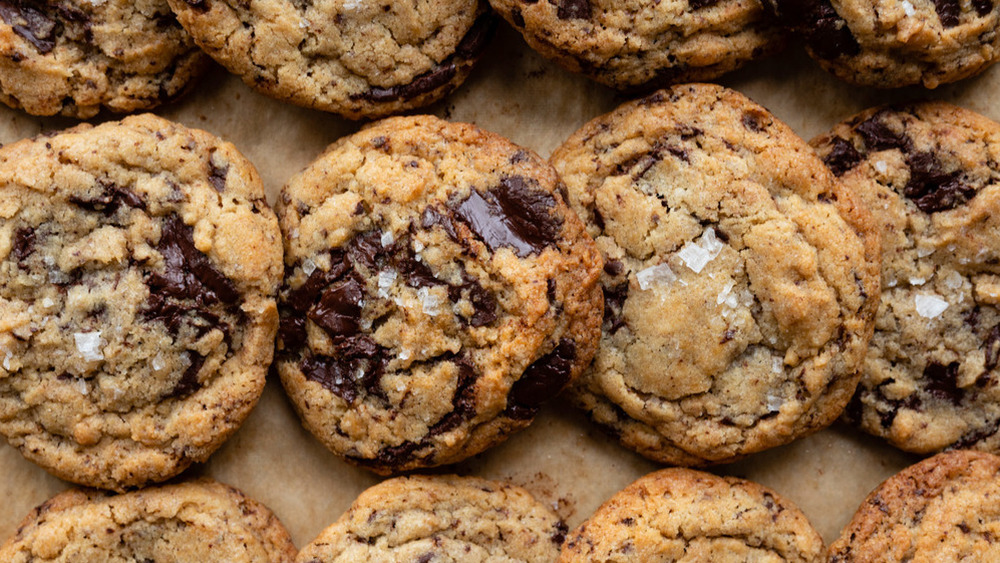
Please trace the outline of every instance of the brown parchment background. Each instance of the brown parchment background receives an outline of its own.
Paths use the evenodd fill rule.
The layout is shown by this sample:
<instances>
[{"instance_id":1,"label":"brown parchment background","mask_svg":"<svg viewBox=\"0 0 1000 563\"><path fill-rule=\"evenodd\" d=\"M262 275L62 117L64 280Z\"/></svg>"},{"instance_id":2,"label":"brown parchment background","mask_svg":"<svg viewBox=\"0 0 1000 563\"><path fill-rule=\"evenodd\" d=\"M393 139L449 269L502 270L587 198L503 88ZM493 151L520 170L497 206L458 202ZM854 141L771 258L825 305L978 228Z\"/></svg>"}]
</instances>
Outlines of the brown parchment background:
<instances>
[{"instance_id":1,"label":"brown parchment background","mask_svg":"<svg viewBox=\"0 0 1000 563\"><path fill-rule=\"evenodd\" d=\"M375 475L347 464L323 448L299 423L276 380L269 381L261 401L242 428L205 464L193 468L184 475L206 474L237 487L269 506L282 519L300 548L341 515L360 492L380 479ZM546 156L587 120L611 110L627 98L584 78L569 73L532 52L510 28L504 25L468 82L450 97L426 110L449 120L473 122ZM658 468L604 436L584 416L557 400L543 408L533 425L503 444L453 468L455 472L509 481L527 488L575 527L611 495L642 475ZM361 125L321 112L294 107L258 95L219 67L213 67L191 94L154 112L190 126L205 129L234 143L258 167L272 203L284 182L318 155L331 142L358 129ZM805 512L828 543L834 540L867 493L889 475L918 460L840 423L796 443L755 455L738 463L710 469L717 473L748 478L774 488ZM867 106L926 97L948 101L1000 120L1000 66L978 77L931 91L920 89L886 91L855 87L840 82L820 69L796 44L780 55L755 63L719 81L760 102L807 140ZM0 541L7 539L31 508L69 486L22 458L14 448L0 444ZM0 107L0 143L7 143L77 123L63 118L38 118Z\"/></svg>"}]
</instances>

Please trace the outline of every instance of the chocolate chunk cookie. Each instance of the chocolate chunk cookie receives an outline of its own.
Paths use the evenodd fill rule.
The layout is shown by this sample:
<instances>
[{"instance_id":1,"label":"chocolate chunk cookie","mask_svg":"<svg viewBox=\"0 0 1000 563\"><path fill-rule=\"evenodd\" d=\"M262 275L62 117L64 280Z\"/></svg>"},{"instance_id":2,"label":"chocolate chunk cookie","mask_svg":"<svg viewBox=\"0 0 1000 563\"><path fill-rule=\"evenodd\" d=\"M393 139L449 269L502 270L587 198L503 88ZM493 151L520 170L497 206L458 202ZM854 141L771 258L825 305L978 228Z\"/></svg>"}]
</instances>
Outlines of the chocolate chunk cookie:
<instances>
[{"instance_id":1,"label":"chocolate chunk cookie","mask_svg":"<svg viewBox=\"0 0 1000 563\"><path fill-rule=\"evenodd\" d=\"M929 89L975 75L997 60L1000 55L1000 1L988 0L763 0L786 26L804 37L809 53L827 70L841 79L855 84L888 88L922 84Z\"/></svg>"},{"instance_id":2,"label":"chocolate chunk cookie","mask_svg":"<svg viewBox=\"0 0 1000 563\"><path fill-rule=\"evenodd\" d=\"M8 563L98 561L112 562L125 561L143 562L166 561L204 562L221 561L236 563L292 563L296 551L289 534L270 510L235 489L208 479L198 481L151 488L119 495L92 490L70 490L57 495L38 507L27 516L15 535L0 548L0 559Z\"/></svg>"},{"instance_id":3,"label":"chocolate chunk cookie","mask_svg":"<svg viewBox=\"0 0 1000 563\"><path fill-rule=\"evenodd\" d=\"M712 79L741 66L750 60L777 50L784 44L783 35L757 0L678 0L607 2L584 0L490 0L491 5L520 32L531 47L571 71L584 74L606 85L623 90L647 90L677 82Z\"/></svg>"},{"instance_id":4,"label":"chocolate chunk cookie","mask_svg":"<svg viewBox=\"0 0 1000 563\"><path fill-rule=\"evenodd\" d=\"M0 101L35 115L62 115L81 118L91 117L104 107L116 112L131 112L152 108L181 94L192 80L203 71L208 60L176 20L165 0L0 0Z\"/></svg>"},{"instance_id":5,"label":"chocolate chunk cookie","mask_svg":"<svg viewBox=\"0 0 1000 563\"><path fill-rule=\"evenodd\" d=\"M229 143L149 114L92 127L85 125L60 133L19 142L0 149L0 433L25 456L59 477L85 485L118 490L167 479L197 461L203 461L240 425L262 392L277 327L275 296L281 277L281 241L276 218L265 203L262 184L253 166Z\"/></svg>"},{"instance_id":6,"label":"chocolate chunk cookie","mask_svg":"<svg viewBox=\"0 0 1000 563\"><path fill-rule=\"evenodd\" d=\"M606 561L771 561L817 563L823 561L824 549L822 539L799 509L770 489L749 481L685 469L673 468L659 471L641 478L608 500L595 513L568 536L561 553L560 563Z\"/></svg>"},{"instance_id":7,"label":"chocolate chunk cookie","mask_svg":"<svg viewBox=\"0 0 1000 563\"><path fill-rule=\"evenodd\" d=\"M555 561L567 530L563 522L522 488L477 478L442 475L402 477L387 480L363 492L340 519L322 532L313 542L303 548L296 559L296 563L371 562L424 562L515 561L529 563L547 563Z\"/></svg>"},{"instance_id":8,"label":"chocolate chunk cookie","mask_svg":"<svg viewBox=\"0 0 1000 563\"><path fill-rule=\"evenodd\" d=\"M692 84L661 91L589 122L553 153L552 161L568 186L570 204L586 222L606 261L602 278L605 306L601 343L593 365L573 388L574 401L626 445L653 460L676 465L716 464L785 443L823 427L837 418L855 390L877 307L879 241L872 220L852 194L837 183L806 143L767 111L736 92L714 85Z\"/></svg>"},{"instance_id":9,"label":"chocolate chunk cookie","mask_svg":"<svg viewBox=\"0 0 1000 563\"><path fill-rule=\"evenodd\" d=\"M982 452L966 451L951 451L934 456L904 470L885 481L867 497L839 538L830 548L828 562L833 563L879 561L883 562L1000 561L1000 544L997 540L1000 523L1000 505L995 501L1000 495L1000 457Z\"/></svg>"},{"instance_id":10,"label":"chocolate chunk cookie","mask_svg":"<svg viewBox=\"0 0 1000 563\"><path fill-rule=\"evenodd\" d=\"M450 123L428 116L387 119L339 141L284 188L277 208L286 246L278 366L283 383L306 427L334 452L382 474L456 462L481 451L531 422L541 403L557 393L581 372L596 350L602 311L599 285L600 255L579 219L566 207L556 172L538 156L471 125Z\"/></svg>"},{"instance_id":11,"label":"chocolate chunk cookie","mask_svg":"<svg viewBox=\"0 0 1000 563\"><path fill-rule=\"evenodd\" d=\"M867 204L882 232L882 296L874 335L865 363L865 373L847 413L861 428L911 452L928 453L951 447L1000 451L1000 372L997 368L1000 357L1000 124L944 102L872 109L855 116L812 142L839 178Z\"/></svg>"},{"instance_id":12,"label":"chocolate chunk cookie","mask_svg":"<svg viewBox=\"0 0 1000 563\"><path fill-rule=\"evenodd\" d=\"M496 19L489 10L485 0L457 0L377 2L341 0L323 2L212 0L168 0L181 22L204 50L259 93L302 106L336 113L353 119L378 117L428 105L449 93L465 80L493 34Z\"/></svg>"}]
</instances>

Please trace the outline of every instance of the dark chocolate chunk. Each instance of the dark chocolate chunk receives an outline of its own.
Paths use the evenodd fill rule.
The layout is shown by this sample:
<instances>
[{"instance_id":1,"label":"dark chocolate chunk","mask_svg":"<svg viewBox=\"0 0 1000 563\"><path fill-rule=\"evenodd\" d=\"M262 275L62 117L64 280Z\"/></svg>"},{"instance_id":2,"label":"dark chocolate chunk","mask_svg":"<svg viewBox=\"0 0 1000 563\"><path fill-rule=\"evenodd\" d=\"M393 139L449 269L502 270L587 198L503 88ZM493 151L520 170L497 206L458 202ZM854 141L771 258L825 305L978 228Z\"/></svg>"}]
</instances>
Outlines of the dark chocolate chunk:
<instances>
[{"instance_id":1,"label":"dark chocolate chunk","mask_svg":"<svg viewBox=\"0 0 1000 563\"><path fill-rule=\"evenodd\" d=\"M412 255L403 254L396 256L395 265L404 278L407 285L414 288L429 287L440 285L445 285L445 282L437 279L429 267L425 264L416 260Z\"/></svg>"},{"instance_id":2,"label":"dark chocolate chunk","mask_svg":"<svg viewBox=\"0 0 1000 563\"><path fill-rule=\"evenodd\" d=\"M562 20L577 19L589 19L591 16L591 8L589 0L557 0L557 17Z\"/></svg>"},{"instance_id":3,"label":"dark chocolate chunk","mask_svg":"<svg viewBox=\"0 0 1000 563\"><path fill-rule=\"evenodd\" d=\"M905 133L896 133L882 120L880 112L856 126L855 129L865 142L866 151L870 152L894 149L898 149L908 152L912 146L912 142Z\"/></svg>"},{"instance_id":4,"label":"dark chocolate chunk","mask_svg":"<svg viewBox=\"0 0 1000 563\"><path fill-rule=\"evenodd\" d=\"M350 404L354 403L358 396L357 386L352 378L351 370L349 366L333 358L325 356L312 356L303 360L300 366L304 376L309 380L317 382L330 391Z\"/></svg>"},{"instance_id":5,"label":"dark chocolate chunk","mask_svg":"<svg viewBox=\"0 0 1000 563\"><path fill-rule=\"evenodd\" d=\"M557 524L555 530L551 536L551 541L557 545L561 545L565 542L566 536L569 530L567 524L561 520Z\"/></svg>"},{"instance_id":6,"label":"dark chocolate chunk","mask_svg":"<svg viewBox=\"0 0 1000 563\"><path fill-rule=\"evenodd\" d=\"M786 27L805 38L817 57L828 60L844 56L854 56L860 53L860 46L847 25L832 6L829 0L771 0L764 2Z\"/></svg>"},{"instance_id":7,"label":"dark chocolate chunk","mask_svg":"<svg viewBox=\"0 0 1000 563\"><path fill-rule=\"evenodd\" d=\"M994 421L985 427L976 429L966 433L950 446L951 449L965 449L972 448L982 441L997 434L1000 429L1000 421Z\"/></svg>"},{"instance_id":8,"label":"dark chocolate chunk","mask_svg":"<svg viewBox=\"0 0 1000 563\"><path fill-rule=\"evenodd\" d=\"M141 197L130 189L108 182L101 182L102 190L101 195L93 198L84 198L72 195L69 200L76 205L90 211L102 213L107 216L113 215L122 205L137 209L146 209L146 203Z\"/></svg>"},{"instance_id":9,"label":"dark chocolate chunk","mask_svg":"<svg viewBox=\"0 0 1000 563\"><path fill-rule=\"evenodd\" d=\"M984 343L985 362L984 366L987 372L994 370L997 366L1000 359L1000 325L996 325L990 330Z\"/></svg>"},{"instance_id":10,"label":"dark chocolate chunk","mask_svg":"<svg viewBox=\"0 0 1000 563\"><path fill-rule=\"evenodd\" d=\"M377 261L386 251L381 244L382 232L373 230L356 236L347 243L346 249L347 256L352 264L356 267L361 264L371 271L375 270Z\"/></svg>"},{"instance_id":11,"label":"dark chocolate chunk","mask_svg":"<svg viewBox=\"0 0 1000 563\"><path fill-rule=\"evenodd\" d=\"M618 260L613 259L605 262L604 267L604 272L611 276L617 276L621 274L624 270L624 264Z\"/></svg>"},{"instance_id":12,"label":"dark chocolate chunk","mask_svg":"<svg viewBox=\"0 0 1000 563\"><path fill-rule=\"evenodd\" d=\"M484 195L473 189L469 197L457 206L456 215L468 224L469 228L493 251L502 246L511 247L521 259L555 244L562 224L561 218L553 217L549 212L555 205L555 197L534 187L534 181L518 176L509 176L502 179L500 185L491 189Z\"/></svg>"},{"instance_id":13,"label":"dark chocolate chunk","mask_svg":"<svg viewBox=\"0 0 1000 563\"><path fill-rule=\"evenodd\" d=\"M608 332L613 334L626 324L623 317L623 309L624 303L627 299L629 290L628 282L626 281L614 287L603 287L604 301L605 304L603 322Z\"/></svg>"},{"instance_id":14,"label":"dark chocolate chunk","mask_svg":"<svg viewBox=\"0 0 1000 563\"><path fill-rule=\"evenodd\" d=\"M530 365L519 380L514 384L511 390L511 397L515 403L530 408L536 408L559 392L569 380L574 362L576 358L576 348L574 340L563 338L555 349Z\"/></svg>"},{"instance_id":15,"label":"dark chocolate chunk","mask_svg":"<svg viewBox=\"0 0 1000 563\"><path fill-rule=\"evenodd\" d=\"M31 228L27 227L23 227L16 230L13 238L12 247L10 251L10 256L20 264L31 254L33 253L36 241L35 231Z\"/></svg>"},{"instance_id":16,"label":"dark chocolate chunk","mask_svg":"<svg viewBox=\"0 0 1000 563\"><path fill-rule=\"evenodd\" d=\"M284 301L295 313L303 314L311 308L325 288L330 284L338 280L350 270L350 266L346 261L343 253L338 251L330 252L331 258L331 268L325 271L318 268L312 272L303 285L296 289L289 291Z\"/></svg>"},{"instance_id":17,"label":"dark chocolate chunk","mask_svg":"<svg viewBox=\"0 0 1000 563\"><path fill-rule=\"evenodd\" d=\"M452 361L458 370L455 390L452 400L453 410L428 429L427 437L430 437L450 431L473 416L475 412L474 394L477 375L471 364L464 358L457 358Z\"/></svg>"},{"instance_id":18,"label":"dark chocolate chunk","mask_svg":"<svg viewBox=\"0 0 1000 563\"><path fill-rule=\"evenodd\" d=\"M977 13L980 17L984 17L992 11L994 7L993 0L973 0L972 4Z\"/></svg>"},{"instance_id":19,"label":"dark chocolate chunk","mask_svg":"<svg viewBox=\"0 0 1000 563\"><path fill-rule=\"evenodd\" d=\"M524 28L526 23L523 17L521 10L515 7L511 9L510 14L511 23L518 28Z\"/></svg>"},{"instance_id":20,"label":"dark chocolate chunk","mask_svg":"<svg viewBox=\"0 0 1000 563\"><path fill-rule=\"evenodd\" d=\"M741 120L744 127L749 130L755 132L760 132L764 130L766 126L765 120L767 119L767 116L760 112L754 111L752 112L745 112Z\"/></svg>"},{"instance_id":21,"label":"dark chocolate chunk","mask_svg":"<svg viewBox=\"0 0 1000 563\"><path fill-rule=\"evenodd\" d=\"M926 366L923 372L923 378L925 382L925 388L929 394L939 399L947 400L957 406L963 401L965 391L958 386L957 378L960 365L958 362L952 362L946 366L938 363L932 362Z\"/></svg>"},{"instance_id":22,"label":"dark chocolate chunk","mask_svg":"<svg viewBox=\"0 0 1000 563\"><path fill-rule=\"evenodd\" d=\"M488 11L478 17L462 39L456 47L455 51L455 55L463 59L474 59L480 56L488 44L497 26L497 19L492 11Z\"/></svg>"},{"instance_id":23,"label":"dark chocolate chunk","mask_svg":"<svg viewBox=\"0 0 1000 563\"><path fill-rule=\"evenodd\" d=\"M839 137L833 139L831 152L824 158L824 162L828 166L835 176L839 177L856 166L863 158L851 142Z\"/></svg>"},{"instance_id":24,"label":"dark chocolate chunk","mask_svg":"<svg viewBox=\"0 0 1000 563\"><path fill-rule=\"evenodd\" d=\"M304 317L284 317L280 319L279 326L278 336L285 350L296 349L302 347L307 342L307 335Z\"/></svg>"},{"instance_id":25,"label":"dark chocolate chunk","mask_svg":"<svg viewBox=\"0 0 1000 563\"><path fill-rule=\"evenodd\" d=\"M699 10L717 4L719 0L689 0L689 5L692 10Z\"/></svg>"},{"instance_id":26,"label":"dark chocolate chunk","mask_svg":"<svg viewBox=\"0 0 1000 563\"><path fill-rule=\"evenodd\" d=\"M452 240L458 241L458 235L451 217L432 207L428 207L423 212L421 218L421 227L428 229L435 225L441 226Z\"/></svg>"},{"instance_id":27,"label":"dark chocolate chunk","mask_svg":"<svg viewBox=\"0 0 1000 563\"><path fill-rule=\"evenodd\" d=\"M940 162L934 154L929 152L913 153L907 157L907 163L910 168L910 178L904 189L904 195L913 200L917 207L925 213L932 213L951 209L972 199L976 193L976 189L962 182L960 171L949 173L944 172Z\"/></svg>"},{"instance_id":28,"label":"dark chocolate chunk","mask_svg":"<svg viewBox=\"0 0 1000 563\"><path fill-rule=\"evenodd\" d=\"M936 11L942 24L945 28L956 27L959 23L961 8L959 0L933 0Z\"/></svg>"},{"instance_id":29,"label":"dark chocolate chunk","mask_svg":"<svg viewBox=\"0 0 1000 563\"><path fill-rule=\"evenodd\" d=\"M474 327L486 326L496 320L497 316L496 309L497 303L492 294L488 291L474 278L470 276L463 270L461 283L457 285L450 285L448 290L449 300L456 303L464 297L468 299L473 306L474 310L473 316L469 319L469 324Z\"/></svg>"},{"instance_id":30,"label":"dark chocolate chunk","mask_svg":"<svg viewBox=\"0 0 1000 563\"><path fill-rule=\"evenodd\" d=\"M193 352L189 352L192 357L191 365L186 369L168 397L175 398L183 398L193 393L202 387L198 379L198 374L205 361L205 357Z\"/></svg>"},{"instance_id":31,"label":"dark chocolate chunk","mask_svg":"<svg viewBox=\"0 0 1000 563\"><path fill-rule=\"evenodd\" d=\"M151 274L149 281L150 285L162 289L173 297L193 299L200 303L210 303L221 299L224 303L235 304L239 299L239 294L234 283L217 270L206 255L194 246L192 232L177 215L170 215L164 219L161 228L161 237L157 247L164 259L164 270L162 274Z\"/></svg>"},{"instance_id":32,"label":"dark chocolate chunk","mask_svg":"<svg viewBox=\"0 0 1000 563\"><path fill-rule=\"evenodd\" d=\"M361 313L361 303L365 293L363 286L352 276L329 286L322 293L319 303L311 308L308 313L308 318L325 330L331 337L344 336L352 336L358 333Z\"/></svg>"},{"instance_id":33,"label":"dark chocolate chunk","mask_svg":"<svg viewBox=\"0 0 1000 563\"><path fill-rule=\"evenodd\" d=\"M209 171L208 178L213 187L219 192L224 192L229 168L228 164L222 167L217 167L209 158Z\"/></svg>"},{"instance_id":34,"label":"dark chocolate chunk","mask_svg":"<svg viewBox=\"0 0 1000 563\"><path fill-rule=\"evenodd\" d=\"M388 87L390 88L373 87L362 94L353 96L352 99L363 98L373 102L380 103L410 99L422 94L430 92L447 84L452 80L456 73L456 67L454 63L445 63L417 77L410 84Z\"/></svg>"},{"instance_id":35,"label":"dark chocolate chunk","mask_svg":"<svg viewBox=\"0 0 1000 563\"><path fill-rule=\"evenodd\" d=\"M29 2L14 0L0 0L0 17L13 28L14 32L26 39L42 54L46 54L52 51L56 45L57 22Z\"/></svg>"}]
</instances>

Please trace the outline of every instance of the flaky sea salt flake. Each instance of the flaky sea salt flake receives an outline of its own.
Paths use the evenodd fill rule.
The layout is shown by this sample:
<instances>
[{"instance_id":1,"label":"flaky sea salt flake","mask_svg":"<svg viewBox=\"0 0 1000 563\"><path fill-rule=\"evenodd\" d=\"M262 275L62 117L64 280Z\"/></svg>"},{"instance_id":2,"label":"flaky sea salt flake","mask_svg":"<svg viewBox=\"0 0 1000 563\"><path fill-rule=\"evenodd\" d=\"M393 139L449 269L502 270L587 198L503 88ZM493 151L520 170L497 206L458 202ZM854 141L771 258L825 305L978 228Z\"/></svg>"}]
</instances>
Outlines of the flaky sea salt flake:
<instances>
[{"instance_id":1,"label":"flaky sea salt flake","mask_svg":"<svg viewBox=\"0 0 1000 563\"><path fill-rule=\"evenodd\" d=\"M636 279L639 284L640 289L644 291L650 289L653 285L668 284L677 280L677 277L666 263L662 263L645 269L640 271L636 274Z\"/></svg>"},{"instance_id":2,"label":"flaky sea salt flake","mask_svg":"<svg viewBox=\"0 0 1000 563\"><path fill-rule=\"evenodd\" d=\"M78 351L85 360L90 361L96 361L103 360L104 356L101 350L101 331L84 333L74 333L75 344Z\"/></svg>"},{"instance_id":3,"label":"flaky sea salt flake","mask_svg":"<svg viewBox=\"0 0 1000 563\"><path fill-rule=\"evenodd\" d=\"M423 287L418 290L418 297L422 305L422 309L424 313L433 316L437 316L440 312L439 308L442 300L436 295L430 292L430 288Z\"/></svg>"},{"instance_id":4,"label":"flaky sea salt flake","mask_svg":"<svg viewBox=\"0 0 1000 563\"><path fill-rule=\"evenodd\" d=\"M912 3L907 0L903 0L902 5L904 12L906 16L910 17L914 16L916 12L914 7Z\"/></svg>"},{"instance_id":5,"label":"flaky sea salt flake","mask_svg":"<svg viewBox=\"0 0 1000 563\"><path fill-rule=\"evenodd\" d=\"M678 252L678 255L685 264L696 273L700 273L706 265L717 257L723 248L723 243L716 238L714 229L710 227L704 231L699 243L689 242Z\"/></svg>"},{"instance_id":6,"label":"flaky sea salt flake","mask_svg":"<svg viewBox=\"0 0 1000 563\"><path fill-rule=\"evenodd\" d=\"M387 247L393 244L395 241L393 233L390 231L385 231L381 236L380 241L382 247Z\"/></svg>"},{"instance_id":7,"label":"flaky sea salt flake","mask_svg":"<svg viewBox=\"0 0 1000 563\"><path fill-rule=\"evenodd\" d=\"M948 302L933 294L915 294L915 305L917 313L921 316L930 319L940 316L949 306Z\"/></svg>"}]
</instances>

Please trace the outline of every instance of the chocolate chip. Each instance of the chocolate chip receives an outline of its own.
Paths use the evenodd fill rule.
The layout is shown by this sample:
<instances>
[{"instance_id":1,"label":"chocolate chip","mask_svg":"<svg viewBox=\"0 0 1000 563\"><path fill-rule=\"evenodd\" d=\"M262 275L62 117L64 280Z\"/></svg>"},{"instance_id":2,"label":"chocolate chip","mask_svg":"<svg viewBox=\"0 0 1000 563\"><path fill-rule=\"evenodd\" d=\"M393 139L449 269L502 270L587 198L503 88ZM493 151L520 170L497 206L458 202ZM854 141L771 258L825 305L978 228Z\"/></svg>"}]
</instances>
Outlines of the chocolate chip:
<instances>
[{"instance_id":1,"label":"chocolate chip","mask_svg":"<svg viewBox=\"0 0 1000 563\"><path fill-rule=\"evenodd\" d=\"M361 304L365 294L364 288L355 277L349 277L326 288L321 295L319 303L312 307L307 314L308 318L326 331L331 337L356 335L359 329L359 323L362 309Z\"/></svg>"},{"instance_id":2,"label":"chocolate chip","mask_svg":"<svg viewBox=\"0 0 1000 563\"><path fill-rule=\"evenodd\" d=\"M830 153L824 157L824 162L828 166L835 176L839 177L856 166L863 158L851 142L839 137L834 137L832 144L832 149Z\"/></svg>"},{"instance_id":3,"label":"chocolate chip","mask_svg":"<svg viewBox=\"0 0 1000 563\"><path fill-rule=\"evenodd\" d=\"M38 9L21 0L0 0L0 17L13 28L14 32L21 36L28 41L42 54L46 54L52 51L56 45L57 22Z\"/></svg>"},{"instance_id":4,"label":"chocolate chip","mask_svg":"<svg viewBox=\"0 0 1000 563\"><path fill-rule=\"evenodd\" d=\"M413 256L404 254L395 256L395 264L396 268L402 275L407 285L414 288L431 287L442 285L446 285L446 283L436 278L430 268L425 264L416 260Z\"/></svg>"},{"instance_id":5,"label":"chocolate chip","mask_svg":"<svg viewBox=\"0 0 1000 563\"><path fill-rule=\"evenodd\" d=\"M353 404L358 396L357 386L353 380L351 371L349 366L334 359L326 356L314 356L304 359L300 365L303 374L307 379L318 383L348 403Z\"/></svg>"},{"instance_id":6,"label":"chocolate chip","mask_svg":"<svg viewBox=\"0 0 1000 563\"><path fill-rule=\"evenodd\" d=\"M566 536L569 530L567 524L561 520L556 524L555 529L550 538L552 542L557 545L561 545L565 542Z\"/></svg>"},{"instance_id":7,"label":"chocolate chip","mask_svg":"<svg viewBox=\"0 0 1000 563\"><path fill-rule=\"evenodd\" d=\"M182 375L180 379L171 392L168 397L175 398L183 398L193 393L202 387L198 379L198 374L205 361L205 357L191 351L192 357L192 362Z\"/></svg>"},{"instance_id":8,"label":"chocolate chip","mask_svg":"<svg viewBox=\"0 0 1000 563\"><path fill-rule=\"evenodd\" d=\"M468 60L478 58L483 52L493 35L497 25L497 17L490 11L488 11L477 18L466 34L456 47L455 52L456 56Z\"/></svg>"},{"instance_id":9,"label":"chocolate chip","mask_svg":"<svg viewBox=\"0 0 1000 563\"><path fill-rule=\"evenodd\" d=\"M1000 359L1000 323L990 330L984 343L985 362L984 366L987 372L991 371L996 368Z\"/></svg>"},{"instance_id":10,"label":"chocolate chip","mask_svg":"<svg viewBox=\"0 0 1000 563\"><path fill-rule=\"evenodd\" d=\"M951 449L965 449L972 448L982 441L997 434L1000 429L1000 421L994 421L990 424L983 428L978 428L966 433L953 444L951 445Z\"/></svg>"},{"instance_id":11,"label":"chocolate chip","mask_svg":"<svg viewBox=\"0 0 1000 563\"><path fill-rule=\"evenodd\" d=\"M624 270L624 265L621 261L612 259L605 262L604 267L604 272L611 276L617 276L621 274Z\"/></svg>"},{"instance_id":12,"label":"chocolate chip","mask_svg":"<svg viewBox=\"0 0 1000 563\"><path fill-rule=\"evenodd\" d=\"M562 20L577 19L589 19L591 16L591 7L588 0L558 0L557 9L557 17Z\"/></svg>"},{"instance_id":13,"label":"chocolate chip","mask_svg":"<svg viewBox=\"0 0 1000 563\"><path fill-rule=\"evenodd\" d=\"M603 322L607 331L612 334L618 331L625 323L623 316L623 309L624 303L627 299L629 290L629 286L627 281L612 287L603 287L604 301L605 304Z\"/></svg>"},{"instance_id":14,"label":"chocolate chip","mask_svg":"<svg viewBox=\"0 0 1000 563\"><path fill-rule=\"evenodd\" d=\"M957 378L960 365L958 362L952 362L946 366L932 361L923 371L924 387L929 394L939 399L947 400L956 406L960 404L964 397L964 390L958 386Z\"/></svg>"},{"instance_id":15,"label":"chocolate chip","mask_svg":"<svg viewBox=\"0 0 1000 563\"><path fill-rule=\"evenodd\" d=\"M469 228L484 241L492 252L502 246L511 247L521 259L555 244L562 224L561 218L553 217L549 212L555 205L555 198L550 194L536 188L535 181L518 176L503 177L499 185L482 194L473 188L469 197L459 204L455 210L456 215L468 224Z\"/></svg>"},{"instance_id":16,"label":"chocolate chip","mask_svg":"<svg viewBox=\"0 0 1000 563\"><path fill-rule=\"evenodd\" d=\"M749 111L744 113L741 120L744 127L749 130L755 132L760 132L764 130L766 126L765 121L768 117L762 113L754 111L752 112Z\"/></svg>"},{"instance_id":17,"label":"chocolate chip","mask_svg":"<svg viewBox=\"0 0 1000 563\"><path fill-rule=\"evenodd\" d=\"M72 196L68 199L76 205L90 211L102 213L106 216L112 215L123 205L131 208L146 209L146 203L141 197L130 189L108 182L101 182L102 191L101 195L91 198Z\"/></svg>"},{"instance_id":18,"label":"chocolate chip","mask_svg":"<svg viewBox=\"0 0 1000 563\"><path fill-rule=\"evenodd\" d=\"M225 191L226 179L228 174L229 168L228 164L222 167L217 167L211 159L209 159L209 171L208 178L213 187L220 193Z\"/></svg>"},{"instance_id":19,"label":"chocolate chip","mask_svg":"<svg viewBox=\"0 0 1000 563\"><path fill-rule=\"evenodd\" d=\"M510 17L512 24L516 27L520 28L524 28L526 23L523 17L521 10L515 7L510 10Z\"/></svg>"},{"instance_id":20,"label":"chocolate chip","mask_svg":"<svg viewBox=\"0 0 1000 563\"><path fill-rule=\"evenodd\" d=\"M689 5L692 10L699 10L717 4L719 0L689 0Z\"/></svg>"},{"instance_id":21,"label":"chocolate chip","mask_svg":"<svg viewBox=\"0 0 1000 563\"><path fill-rule=\"evenodd\" d=\"M32 228L26 227L22 227L15 231L10 255L14 260L23 265L24 260L34 251L36 240L35 232Z\"/></svg>"},{"instance_id":22,"label":"chocolate chip","mask_svg":"<svg viewBox=\"0 0 1000 563\"><path fill-rule=\"evenodd\" d=\"M484 288L476 279L468 275L463 269L461 273L462 279L461 283L456 285L450 285L448 290L449 300L455 303L466 297L473 306L473 314L468 323L474 327L481 327L490 324L496 320L497 316L496 310L497 304L496 300L491 293Z\"/></svg>"},{"instance_id":23,"label":"chocolate chip","mask_svg":"<svg viewBox=\"0 0 1000 563\"><path fill-rule=\"evenodd\" d=\"M554 350L534 362L527 368L522 376L513 386L511 390L511 399L517 404L530 409L536 409L545 401L556 395L568 382L576 356L576 348L574 340L563 338Z\"/></svg>"},{"instance_id":24,"label":"chocolate chip","mask_svg":"<svg viewBox=\"0 0 1000 563\"><path fill-rule=\"evenodd\" d=\"M912 142L905 133L895 133L882 119L882 111L856 126L855 130L864 140L867 151L871 152L894 149L898 149L908 152L912 146Z\"/></svg>"},{"instance_id":25,"label":"chocolate chip","mask_svg":"<svg viewBox=\"0 0 1000 563\"><path fill-rule=\"evenodd\" d=\"M994 8L992 0L973 0L972 4L977 13L980 17L984 17L990 13Z\"/></svg>"},{"instance_id":26,"label":"chocolate chip","mask_svg":"<svg viewBox=\"0 0 1000 563\"><path fill-rule=\"evenodd\" d=\"M972 199L976 193L976 189L963 182L959 171L948 173L944 172L941 163L933 153L927 152L913 153L907 157L907 163L910 168L910 178L904 189L904 195L913 200L917 207L925 213L932 213L951 209Z\"/></svg>"},{"instance_id":27,"label":"chocolate chip","mask_svg":"<svg viewBox=\"0 0 1000 563\"><path fill-rule=\"evenodd\" d=\"M961 8L959 0L933 0L936 11L942 24L945 28L956 27L959 23L959 19Z\"/></svg>"}]
</instances>

